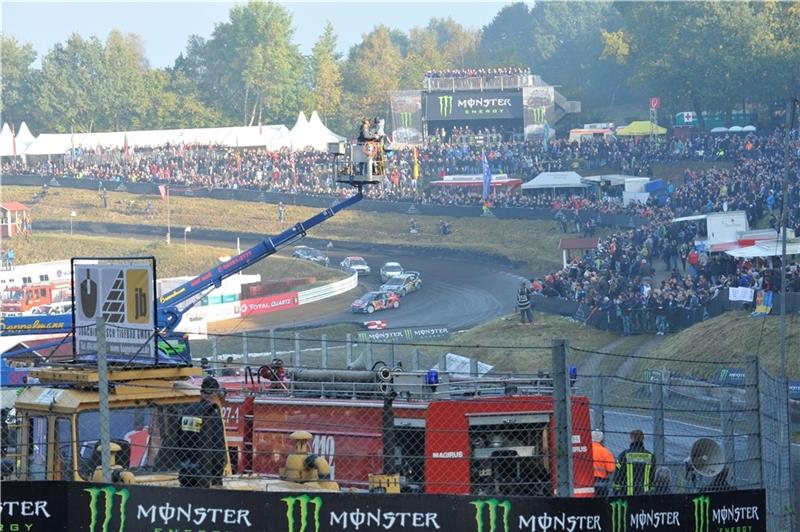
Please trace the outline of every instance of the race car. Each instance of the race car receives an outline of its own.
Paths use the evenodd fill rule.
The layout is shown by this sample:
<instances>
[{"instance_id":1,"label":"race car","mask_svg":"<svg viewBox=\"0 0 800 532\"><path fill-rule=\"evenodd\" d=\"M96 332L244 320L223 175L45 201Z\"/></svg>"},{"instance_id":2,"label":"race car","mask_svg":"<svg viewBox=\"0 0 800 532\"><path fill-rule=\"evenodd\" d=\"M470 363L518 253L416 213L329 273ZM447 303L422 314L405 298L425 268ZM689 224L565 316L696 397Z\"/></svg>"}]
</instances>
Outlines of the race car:
<instances>
[{"instance_id":1,"label":"race car","mask_svg":"<svg viewBox=\"0 0 800 532\"><path fill-rule=\"evenodd\" d=\"M298 258L310 261L325 266L329 266L329 259L322 251L303 245L295 247L292 255L294 258Z\"/></svg>"},{"instance_id":2,"label":"race car","mask_svg":"<svg viewBox=\"0 0 800 532\"><path fill-rule=\"evenodd\" d=\"M350 271L358 273L360 275L365 275L370 274L371 270L369 266L363 257L357 256L350 256L341 261L340 266L346 271Z\"/></svg>"},{"instance_id":3,"label":"race car","mask_svg":"<svg viewBox=\"0 0 800 532\"><path fill-rule=\"evenodd\" d=\"M377 310L382 310L390 308L398 308L400 304L400 297L396 294L392 292L367 292L352 303L351 310L355 313L372 313Z\"/></svg>"},{"instance_id":4,"label":"race car","mask_svg":"<svg viewBox=\"0 0 800 532\"><path fill-rule=\"evenodd\" d=\"M403 269L399 262L387 262L382 266L380 271L381 281L385 282L394 277L402 273Z\"/></svg>"},{"instance_id":5,"label":"race car","mask_svg":"<svg viewBox=\"0 0 800 532\"><path fill-rule=\"evenodd\" d=\"M420 272L406 271L392 278L391 278L380 287L380 291L385 292L392 292L397 294L401 297L404 297L407 293L415 291L420 289L422 282Z\"/></svg>"}]
</instances>

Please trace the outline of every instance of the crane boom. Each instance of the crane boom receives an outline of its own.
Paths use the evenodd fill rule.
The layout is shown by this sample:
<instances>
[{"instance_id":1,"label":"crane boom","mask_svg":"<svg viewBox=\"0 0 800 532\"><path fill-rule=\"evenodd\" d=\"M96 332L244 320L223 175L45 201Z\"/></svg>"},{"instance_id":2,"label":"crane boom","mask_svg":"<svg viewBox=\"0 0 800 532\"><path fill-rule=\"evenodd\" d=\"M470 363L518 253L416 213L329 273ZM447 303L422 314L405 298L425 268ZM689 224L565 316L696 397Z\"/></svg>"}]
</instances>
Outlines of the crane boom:
<instances>
[{"instance_id":1,"label":"crane boom","mask_svg":"<svg viewBox=\"0 0 800 532\"><path fill-rule=\"evenodd\" d=\"M266 238L251 248L160 296L156 322L157 328L169 332L174 331L184 314L211 289L220 286L223 280L237 273L275 253L279 249L305 236L308 230L330 218L340 211L353 205L364 198L360 186L356 194L338 203L302 222L297 223L285 231L275 236ZM0 336L64 333L71 332L72 314L59 314L42 316L12 316L0 317Z\"/></svg>"}]
</instances>

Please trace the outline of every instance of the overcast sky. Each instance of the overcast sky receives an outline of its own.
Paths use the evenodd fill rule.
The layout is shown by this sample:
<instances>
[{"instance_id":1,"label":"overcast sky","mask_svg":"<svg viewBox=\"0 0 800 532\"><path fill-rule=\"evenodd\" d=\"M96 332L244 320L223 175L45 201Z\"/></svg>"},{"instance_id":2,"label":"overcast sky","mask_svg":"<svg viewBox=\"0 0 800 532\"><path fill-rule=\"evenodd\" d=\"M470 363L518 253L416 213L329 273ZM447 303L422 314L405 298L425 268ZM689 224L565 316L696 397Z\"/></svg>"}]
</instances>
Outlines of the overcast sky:
<instances>
[{"instance_id":1,"label":"overcast sky","mask_svg":"<svg viewBox=\"0 0 800 532\"><path fill-rule=\"evenodd\" d=\"M126 33L136 33L142 37L147 58L153 67L171 66L178 54L184 50L188 38L192 33L207 37L212 33L215 24L227 20L229 8L237 2L79 2L53 1L47 2L2 0L2 35L17 37L19 41L32 43L39 55L35 65L39 66L41 57L57 42L64 42L71 33L78 33L85 37L95 35L104 40L110 30L116 28ZM377 25L384 24L406 31L415 26L425 25L431 17L445 18L449 16L466 27L479 28L490 22L505 2L440 2L422 3L400 2L294 2L281 2L292 12L295 29L295 42L299 44L302 52L307 54L321 33L326 21L331 20L338 38L339 51L344 53L367 32Z\"/></svg>"}]
</instances>

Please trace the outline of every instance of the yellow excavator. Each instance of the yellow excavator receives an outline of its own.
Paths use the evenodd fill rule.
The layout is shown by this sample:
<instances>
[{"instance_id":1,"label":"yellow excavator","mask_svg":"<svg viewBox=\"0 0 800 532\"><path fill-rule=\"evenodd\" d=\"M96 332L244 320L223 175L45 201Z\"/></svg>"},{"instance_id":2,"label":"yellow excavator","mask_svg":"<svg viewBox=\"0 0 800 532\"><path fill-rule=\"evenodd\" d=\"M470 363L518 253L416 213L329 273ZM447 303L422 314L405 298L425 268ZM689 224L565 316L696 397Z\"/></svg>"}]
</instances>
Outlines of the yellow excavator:
<instances>
[{"instance_id":1,"label":"yellow excavator","mask_svg":"<svg viewBox=\"0 0 800 532\"><path fill-rule=\"evenodd\" d=\"M4 464L4 480L50 480L101 481L99 375L96 368L78 366L34 370L29 374L40 383L24 388L15 401L15 418ZM191 379L201 374L200 368L188 367L140 367L109 370L109 422L112 482L143 485L178 486L181 464L178 438L184 411L201 400L201 391ZM325 459L310 454L311 433L299 431L291 435L295 448L288 451L279 478L232 474L230 453L235 451L224 437L225 463L219 489L266 491L339 491L338 484L326 478L330 469ZM224 424L222 403L214 410ZM274 460L283 461L283 456L273 456Z\"/></svg>"}]
</instances>

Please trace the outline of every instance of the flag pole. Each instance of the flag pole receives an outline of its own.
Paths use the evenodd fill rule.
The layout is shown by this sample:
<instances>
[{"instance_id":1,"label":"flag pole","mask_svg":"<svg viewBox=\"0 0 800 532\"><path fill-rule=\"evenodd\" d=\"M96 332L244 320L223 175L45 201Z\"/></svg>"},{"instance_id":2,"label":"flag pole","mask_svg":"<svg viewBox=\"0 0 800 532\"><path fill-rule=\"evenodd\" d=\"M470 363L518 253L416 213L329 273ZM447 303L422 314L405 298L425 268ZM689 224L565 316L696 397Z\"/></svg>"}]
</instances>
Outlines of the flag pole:
<instances>
[{"instance_id":1,"label":"flag pole","mask_svg":"<svg viewBox=\"0 0 800 532\"><path fill-rule=\"evenodd\" d=\"M167 217L167 228L166 241L167 245L171 245L171 233L170 210L170 188L168 184L166 187Z\"/></svg>"}]
</instances>

